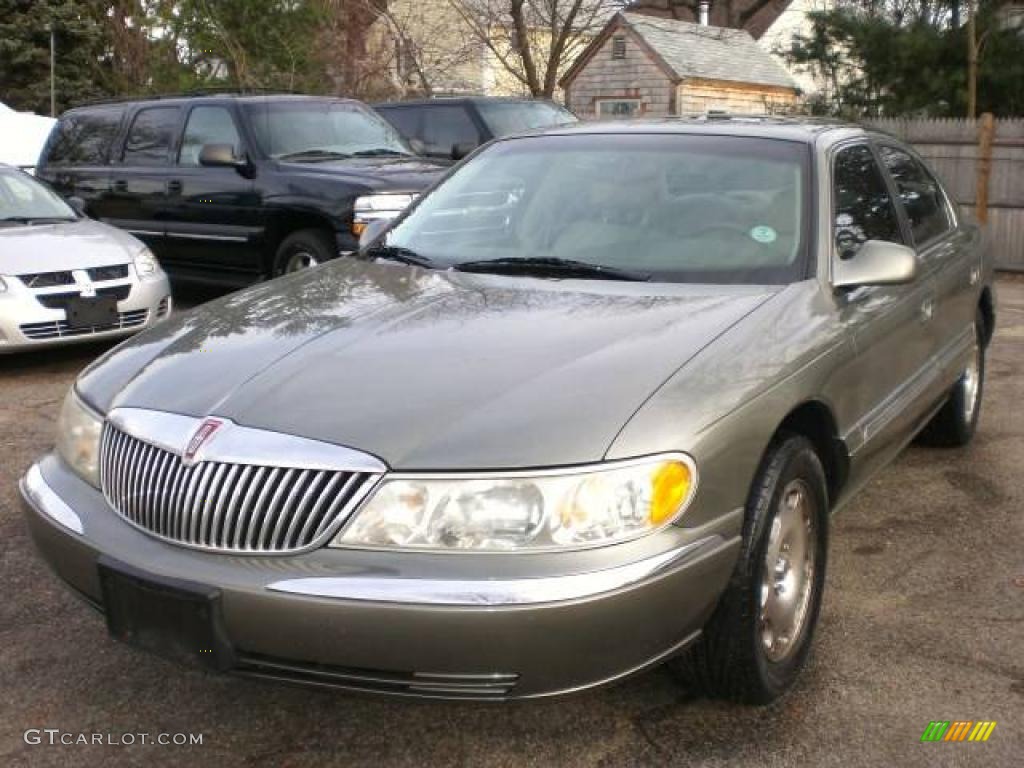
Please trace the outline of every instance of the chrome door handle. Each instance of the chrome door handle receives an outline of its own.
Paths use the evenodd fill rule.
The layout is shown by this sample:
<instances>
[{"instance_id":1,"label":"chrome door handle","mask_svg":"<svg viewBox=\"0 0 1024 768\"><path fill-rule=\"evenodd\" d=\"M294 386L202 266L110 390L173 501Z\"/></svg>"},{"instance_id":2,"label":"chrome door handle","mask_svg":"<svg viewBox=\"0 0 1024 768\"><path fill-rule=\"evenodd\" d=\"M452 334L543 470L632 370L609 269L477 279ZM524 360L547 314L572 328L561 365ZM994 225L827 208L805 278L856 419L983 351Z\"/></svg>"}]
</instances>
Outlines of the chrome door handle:
<instances>
[{"instance_id":1,"label":"chrome door handle","mask_svg":"<svg viewBox=\"0 0 1024 768\"><path fill-rule=\"evenodd\" d=\"M929 322L932 318L934 314L934 298L928 297L922 303L920 309L921 318L922 322Z\"/></svg>"}]
</instances>

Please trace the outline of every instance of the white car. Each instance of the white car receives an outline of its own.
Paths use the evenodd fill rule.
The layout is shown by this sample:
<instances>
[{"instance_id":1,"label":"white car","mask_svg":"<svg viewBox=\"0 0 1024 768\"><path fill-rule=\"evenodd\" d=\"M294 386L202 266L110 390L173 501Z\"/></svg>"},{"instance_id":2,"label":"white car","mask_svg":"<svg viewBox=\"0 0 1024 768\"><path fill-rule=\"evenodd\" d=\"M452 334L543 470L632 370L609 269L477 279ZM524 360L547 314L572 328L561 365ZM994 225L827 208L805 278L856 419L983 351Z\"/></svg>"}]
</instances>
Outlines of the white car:
<instances>
[{"instance_id":1,"label":"white car","mask_svg":"<svg viewBox=\"0 0 1024 768\"><path fill-rule=\"evenodd\" d=\"M0 354L50 344L128 336L150 326L171 313L172 301L168 277L147 247L131 235L83 216L48 188L24 172L0 164Z\"/></svg>"}]
</instances>

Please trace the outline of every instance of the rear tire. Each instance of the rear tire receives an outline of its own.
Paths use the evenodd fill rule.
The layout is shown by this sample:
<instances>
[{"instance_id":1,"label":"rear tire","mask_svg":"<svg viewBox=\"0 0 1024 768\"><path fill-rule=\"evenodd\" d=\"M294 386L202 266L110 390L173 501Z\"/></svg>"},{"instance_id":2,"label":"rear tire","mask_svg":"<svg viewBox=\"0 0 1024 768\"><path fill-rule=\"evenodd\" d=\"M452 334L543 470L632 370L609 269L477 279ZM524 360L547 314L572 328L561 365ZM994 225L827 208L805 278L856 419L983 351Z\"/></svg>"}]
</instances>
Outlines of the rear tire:
<instances>
[{"instance_id":1,"label":"rear tire","mask_svg":"<svg viewBox=\"0 0 1024 768\"><path fill-rule=\"evenodd\" d=\"M829 512L826 480L822 465L811 443L800 435L782 434L771 444L753 485L747 505L742 548L733 575L701 638L684 656L673 662L685 681L711 697L751 704L767 704L789 689L805 665L820 607L826 567Z\"/></svg>"},{"instance_id":2,"label":"rear tire","mask_svg":"<svg viewBox=\"0 0 1024 768\"><path fill-rule=\"evenodd\" d=\"M304 229L292 233L282 240L276 251L273 268L273 276L275 277L324 263L336 255L334 239L330 232L316 229Z\"/></svg>"},{"instance_id":3,"label":"rear tire","mask_svg":"<svg viewBox=\"0 0 1024 768\"><path fill-rule=\"evenodd\" d=\"M970 443L976 430L981 408L985 371L985 321L980 308L976 314L974 330L975 338L971 360L943 406L920 433L918 440L921 444L938 447L959 447Z\"/></svg>"}]
</instances>

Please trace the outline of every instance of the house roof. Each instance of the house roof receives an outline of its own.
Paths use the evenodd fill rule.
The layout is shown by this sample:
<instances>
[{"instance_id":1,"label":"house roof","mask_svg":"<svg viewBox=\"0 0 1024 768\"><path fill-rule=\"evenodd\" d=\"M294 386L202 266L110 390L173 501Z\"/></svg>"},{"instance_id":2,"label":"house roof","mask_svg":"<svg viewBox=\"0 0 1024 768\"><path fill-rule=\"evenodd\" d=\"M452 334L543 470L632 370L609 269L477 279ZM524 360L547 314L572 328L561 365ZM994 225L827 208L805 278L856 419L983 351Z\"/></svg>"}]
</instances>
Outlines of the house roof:
<instances>
[{"instance_id":1,"label":"house roof","mask_svg":"<svg viewBox=\"0 0 1024 768\"><path fill-rule=\"evenodd\" d=\"M572 81L593 54L615 30L624 25L633 31L659 60L658 62L666 72L677 80L692 78L727 81L794 89L798 86L783 66L766 51L760 47L750 34L744 30L699 25L695 23L628 12L618 14L581 55L562 79L563 85Z\"/></svg>"},{"instance_id":2,"label":"house roof","mask_svg":"<svg viewBox=\"0 0 1024 768\"><path fill-rule=\"evenodd\" d=\"M752 36L744 30L699 25L695 23L626 12L623 16L628 25L660 56L679 78L694 77L795 88L796 84L784 67L756 43Z\"/></svg>"}]
</instances>

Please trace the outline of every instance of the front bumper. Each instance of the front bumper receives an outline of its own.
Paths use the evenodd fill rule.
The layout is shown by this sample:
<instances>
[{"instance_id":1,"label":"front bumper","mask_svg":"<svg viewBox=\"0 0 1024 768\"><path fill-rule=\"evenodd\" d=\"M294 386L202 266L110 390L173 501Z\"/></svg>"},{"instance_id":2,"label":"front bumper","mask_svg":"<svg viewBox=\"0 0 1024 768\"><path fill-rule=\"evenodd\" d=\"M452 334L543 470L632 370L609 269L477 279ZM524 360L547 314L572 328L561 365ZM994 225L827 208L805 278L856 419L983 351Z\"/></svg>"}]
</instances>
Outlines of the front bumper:
<instances>
[{"instance_id":1,"label":"front bumper","mask_svg":"<svg viewBox=\"0 0 1024 768\"><path fill-rule=\"evenodd\" d=\"M138 278L132 269L129 277L97 284L100 288L123 288L128 290L127 297L117 302L118 324L91 328L69 328L65 309L44 306L37 297L53 294L74 293L78 288L74 285L59 286L41 291L32 291L14 278L8 278L8 290L0 294L0 354L59 344L77 343L125 337L146 329L170 314L172 307L171 291L167 276L163 274L143 280Z\"/></svg>"},{"instance_id":2,"label":"front bumper","mask_svg":"<svg viewBox=\"0 0 1024 768\"><path fill-rule=\"evenodd\" d=\"M155 579L184 579L219 589L223 628L232 647L236 673L342 688L420 697L490 699L523 698L569 692L612 681L672 656L697 636L730 576L738 548L738 512L724 516L715 527L697 530L672 527L637 541L583 552L540 555L445 555L322 549L297 555L245 556L204 552L162 542L125 523L97 490L82 481L52 454L35 465L20 483L27 519L38 549L61 578L96 607L103 610L98 560L111 558Z\"/></svg>"}]
</instances>

